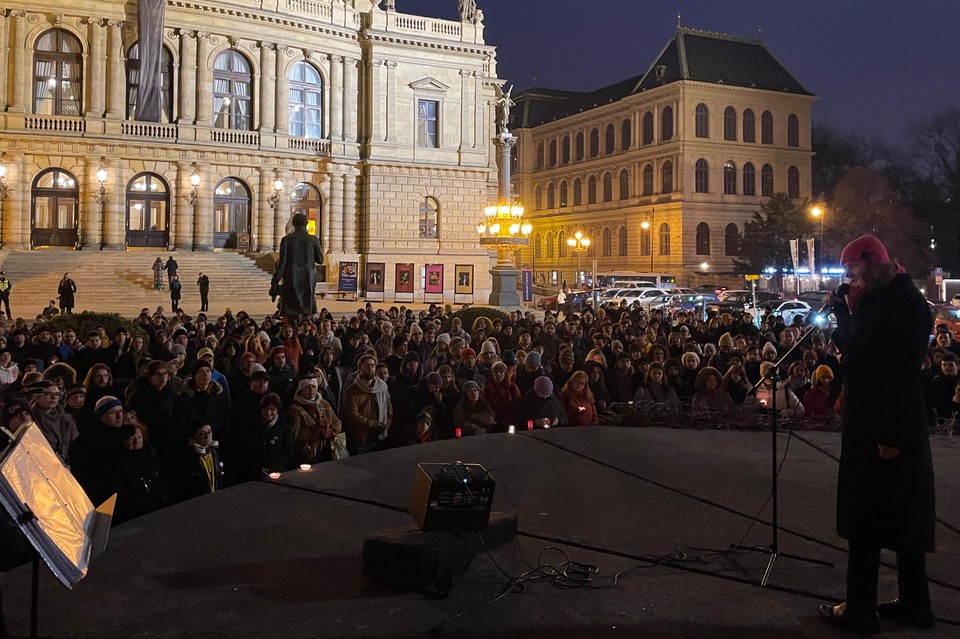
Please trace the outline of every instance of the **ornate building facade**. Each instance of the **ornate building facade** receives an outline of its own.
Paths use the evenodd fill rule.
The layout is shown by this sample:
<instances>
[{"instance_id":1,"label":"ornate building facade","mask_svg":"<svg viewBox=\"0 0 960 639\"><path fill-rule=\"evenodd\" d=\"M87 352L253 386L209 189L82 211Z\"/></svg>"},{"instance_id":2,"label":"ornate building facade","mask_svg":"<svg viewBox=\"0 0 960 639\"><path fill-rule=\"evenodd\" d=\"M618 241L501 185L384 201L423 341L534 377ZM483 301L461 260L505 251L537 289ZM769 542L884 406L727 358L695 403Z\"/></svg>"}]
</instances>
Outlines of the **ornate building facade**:
<instances>
[{"instance_id":1,"label":"ornate building facade","mask_svg":"<svg viewBox=\"0 0 960 639\"><path fill-rule=\"evenodd\" d=\"M217 0L194 3L167 2L160 63L161 121L134 120L140 84L137 16L130 3L96 0L26 1L0 12L0 161L7 198L0 203L0 241L5 249L75 248L275 251L295 211L304 212L327 253L328 279L334 279L339 262L384 262L387 297L393 292L394 263L444 264L445 289L453 290L454 263L477 264L475 290L478 299L489 291L488 253L477 244L475 222L497 187L492 146L496 73L496 49L484 43L482 13L454 21L398 13L369 0Z\"/></svg>"},{"instance_id":2,"label":"ornate building facade","mask_svg":"<svg viewBox=\"0 0 960 639\"><path fill-rule=\"evenodd\" d=\"M575 283L578 259L567 247L567 239L579 230L593 241L581 258L582 270L589 276L595 258L598 272L628 271L658 275L672 275L685 285L736 279L731 275L741 232L762 199L781 191L797 199L811 196L811 110L814 96L789 74L760 41L715 34L679 26L646 73L588 94L535 88L517 96L512 130L520 139L514 161L514 188L526 205L535 229L529 249L521 252L520 260L535 270L536 280L550 286Z\"/></svg>"}]
</instances>

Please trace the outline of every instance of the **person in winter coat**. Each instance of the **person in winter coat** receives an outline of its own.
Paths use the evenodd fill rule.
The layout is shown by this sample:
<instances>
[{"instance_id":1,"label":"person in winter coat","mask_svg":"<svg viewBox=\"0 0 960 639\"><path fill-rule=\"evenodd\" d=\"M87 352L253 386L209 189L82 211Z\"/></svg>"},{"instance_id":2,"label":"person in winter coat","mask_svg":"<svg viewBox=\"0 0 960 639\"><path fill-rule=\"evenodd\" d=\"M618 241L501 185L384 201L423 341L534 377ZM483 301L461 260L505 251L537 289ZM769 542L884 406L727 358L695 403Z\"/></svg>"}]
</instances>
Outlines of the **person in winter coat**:
<instances>
[{"instance_id":1,"label":"person in winter coat","mask_svg":"<svg viewBox=\"0 0 960 639\"><path fill-rule=\"evenodd\" d=\"M517 411L517 419L524 429L531 425L535 428L547 428L567 425L567 417L561 402L553 393L553 383L549 377L541 376L536 379L531 390L522 397L518 404Z\"/></svg>"},{"instance_id":2,"label":"person in winter coat","mask_svg":"<svg viewBox=\"0 0 960 639\"><path fill-rule=\"evenodd\" d=\"M653 362L650 366L643 384L638 388L633 400L635 404L647 403L658 408L664 408L675 411L680 411L680 401L675 389L667 380L664 365L660 362Z\"/></svg>"},{"instance_id":3,"label":"person in winter coat","mask_svg":"<svg viewBox=\"0 0 960 639\"><path fill-rule=\"evenodd\" d=\"M41 381L36 388L31 389L31 397L33 418L57 455L69 468L69 450L72 443L79 434L74 417L66 412L60 403L62 393L54 381Z\"/></svg>"},{"instance_id":4,"label":"person in winter coat","mask_svg":"<svg viewBox=\"0 0 960 639\"><path fill-rule=\"evenodd\" d=\"M157 257L152 266L153 278L153 288L158 291L162 290L163 283L162 278L165 267L161 258Z\"/></svg>"},{"instance_id":5,"label":"person in winter coat","mask_svg":"<svg viewBox=\"0 0 960 639\"><path fill-rule=\"evenodd\" d=\"M193 419L187 422L187 427L181 429L188 437L176 456L170 472L171 497L175 503L215 492L224 487L224 465L219 452L219 443L214 439L212 426L201 419Z\"/></svg>"},{"instance_id":6,"label":"person in winter coat","mask_svg":"<svg viewBox=\"0 0 960 639\"><path fill-rule=\"evenodd\" d=\"M833 417L837 414L833 409L833 403L830 399L830 394L834 379L833 371L827 365L821 365L814 370L812 377L812 385L803 396L803 401L806 417Z\"/></svg>"},{"instance_id":7,"label":"person in winter coat","mask_svg":"<svg viewBox=\"0 0 960 639\"><path fill-rule=\"evenodd\" d=\"M177 275L179 265L171 254L166 262L163 267L167 272L168 282L171 283Z\"/></svg>"},{"instance_id":8,"label":"person in winter coat","mask_svg":"<svg viewBox=\"0 0 960 639\"><path fill-rule=\"evenodd\" d=\"M292 462L295 438L292 421L284 412L284 407L280 396L269 391L260 399L257 418L252 426L239 434L242 457L241 479L245 481L258 479L272 472L282 472L293 466Z\"/></svg>"},{"instance_id":9,"label":"person in winter coat","mask_svg":"<svg viewBox=\"0 0 960 639\"><path fill-rule=\"evenodd\" d=\"M574 426L595 425L599 423L598 415L595 404L595 400L589 386L588 375L582 371L575 371L563 387L560 395L560 399L566 413L568 425Z\"/></svg>"},{"instance_id":10,"label":"person in winter coat","mask_svg":"<svg viewBox=\"0 0 960 639\"><path fill-rule=\"evenodd\" d=\"M60 306L63 313L67 314L71 314L75 304L75 294L77 290L75 282L69 277L69 273L65 273L58 285L58 297Z\"/></svg>"},{"instance_id":11,"label":"person in winter coat","mask_svg":"<svg viewBox=\"0 0 960 639\"><path fill-rule=\"evenodd\" d=\"M481 395L480 385L473 381L466 381L461 388L461 396L453 411L455 428L459 428L462 436L468 436L482 434L492 431L496 421L496 416L493 409Z\"/></svg>"},{"instance_id":12,"label":"person in winter coat","mask_svg":"<svg viewBox=\"0 0 960 639\"><path fill-rule=\"evenodd\" d=\"M841 417L841 453L837 493L837 531L849 544L846 599L839 605L822 604L819 615L831 625L864 633L879 632L879 614L922 629L935 625L928 585L925 553L934 551L935 504L933 471L920 372L933 322L926 301L911 279L890 258L884 245L874 236L864 235L848 244L840 255L851 287L847 296L830 295L838 325L832 336L841 353L845 372L844 400ZM878 605L878 569L882 547L896 551L899 598Z\"/></svg>"},{"instance_id":13,"label":"person in winter coat","mask_svg":"<svg viewBox=\"0 0 960 639\"><path fill-rule=\"evenodd\" d=\"M319 382L314 375L305 375L296 380L297 387L291 404L287 412L292 425L295 440L293 456L291 462L294 466L302 464L311 464L331 460L331 440L342 431L341 422L330 404L322 398L319 392Z\"/></svg>"},{"instance_id":14,"label":"person in winter coat","mask_svg":"<svg viewBox=\"0 0 960 639\"><path fill-rule=\"evenodd\" d=\"M141 427L127 424L116 429L113 446L119 448L118 452L111 457L110 475L117 498L116 506L111 525L116 525L157 510L165 506L169 498L167 480L154 451L149 443L145 442Z\"/></svg>"},{"instance_id":15,"label":"person in winter coat","mask_svg":"<svg viewBox=\"0 0 960 639\"><path fill-rule=\"evenodd\" d=\"M506 432L509 425L515 424L515 417L516 407L521 397L519 389L510 376L508 366L502 361L494 363L491 368L490 378L483 388L483 397L493 409L496 419L494 430L501 432Z\"/></svg>"},{"instance_id":16,"label":"person in winter coat","mask_svg":"<svg viewBox=\"0 0 960 639\"><path fill-rule=\"evenodd\" d=\"M703 412L728 411L736 408L736 404L728 392L723 389L723 377L718 369L711 366L706 366L698 371L694 385L695 390L692 400L692 408L694 412Z\"/></svg>"},{"instance_id":17,"label":"person in winter coat","mask_svg":"<svg viewBox=\"0 0 960 639\"><path fill-rule=\"evenodd\" d=\"M179 304L181 297L182 284L179 279L178 275L174 274L169 281L169 285L171 301L171 308L173 313L177 313L179 310Z\"/></svg>"},{"instance_id":18,"label":"person in winter coat","mask_svg":"<svg viewBox=\"0 0 960 639\"><path fill-rule=\"evenodd\" d=\"M357 378L344 389L340 414L347 437L348 452L353 455L371 452L379 448L388 435L393 416L393 410L387 384L376 376L376 357L371 354L361 356L357 362Z\"/></svg>"}]
</instances>

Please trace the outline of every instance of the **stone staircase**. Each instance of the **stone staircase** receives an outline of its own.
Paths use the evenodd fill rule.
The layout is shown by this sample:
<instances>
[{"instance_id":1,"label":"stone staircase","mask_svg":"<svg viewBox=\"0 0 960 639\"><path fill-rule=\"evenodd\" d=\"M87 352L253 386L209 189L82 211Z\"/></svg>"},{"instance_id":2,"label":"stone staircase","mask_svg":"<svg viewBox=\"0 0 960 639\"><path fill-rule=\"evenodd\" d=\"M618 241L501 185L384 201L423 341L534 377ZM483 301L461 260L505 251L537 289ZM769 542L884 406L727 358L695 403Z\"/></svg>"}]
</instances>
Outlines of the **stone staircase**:
<instances>
[{"instance_id":1,"label":"stone staircase","mask_svg":"<svg viewBox=\"0 0 960 639\"><path fill-rule=\"evenodd\" d=\"M227 306L235 312L241 309L260 316L274 312L277 306L268 297L272 261L269 256L228 252L194 252L179 250L172 253L146 251L45 250L28 251L0 250L0 267L12 282L11 307L14 316L30 320L44 309L51 299L56 300L57 286L64 273L69 272L77 287L75 312L86 310L117 313L133 318L145 307L152 310L161 305L167 313L171 307L164 273L164 291L153 291L152 263L159 255L164 261L172 254L179 265L178 273L183 283L181 305L190 315L199 311L199 294L196 284L198 273L203 271L210 279L210 313L221 314Z\"/></svg>"}]
</instances>

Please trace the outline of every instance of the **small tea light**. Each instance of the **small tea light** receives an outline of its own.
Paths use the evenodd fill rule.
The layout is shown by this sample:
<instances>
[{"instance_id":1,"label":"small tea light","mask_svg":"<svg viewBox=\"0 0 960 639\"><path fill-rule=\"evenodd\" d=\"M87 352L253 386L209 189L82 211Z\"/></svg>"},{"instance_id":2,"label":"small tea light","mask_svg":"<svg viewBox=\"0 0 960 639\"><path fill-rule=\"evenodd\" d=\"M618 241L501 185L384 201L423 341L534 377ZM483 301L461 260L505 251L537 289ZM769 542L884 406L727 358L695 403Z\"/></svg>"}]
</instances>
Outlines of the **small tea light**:
<instances>
[{"instance_id":1,"label":"small tea light","mask_svg":"<svg viewBox=\"0 0 960 639\"><path fill-rule=\"evenodd\" d=\"M544 422L543 428L545 429L549 429L550 427L550 426L549 422L545 423Z\"/></svg>"},{"instance_id":2,"label":"small tea light","mask_svg":"<svg viewBox=\"0 0 960 639\"><path fill-rule=\"evenodd\" d=\"M300 464L299 468L300 468L301 471L306 471L310 470L311 466L310 464Z\"/></svg>"},{"instance_id":3,"label":"small tea light","mask_svg":"<svg viewBox=\"0 0 960 639\"><path fill-rule=\"evenodd\" d=\"M516 429L515 425L512 425L512 424L508 426L508 434L514 434L516 433Z\"/></svg>"},{"instance_id":4,"label":"small tea light","mask_svg":"<svg viewBox=\"0 0 960 639\"><path fill-rule=\"evenodd\" d=\"M457 427L459 428L455 428L455 437L456 439L460 439L462 435L462 431L461 428Z\"/></svg>"},{"instance_id":5,"label":"small tea light","mask_svg":"<svg viewBox=\"0 0 960 639\"><path fill-rule=\"evenodd\" d=\"M281 475L281 473L277 472L272 472L268 475L270 479L279 479Z\"/></svg>"}]
</instances>

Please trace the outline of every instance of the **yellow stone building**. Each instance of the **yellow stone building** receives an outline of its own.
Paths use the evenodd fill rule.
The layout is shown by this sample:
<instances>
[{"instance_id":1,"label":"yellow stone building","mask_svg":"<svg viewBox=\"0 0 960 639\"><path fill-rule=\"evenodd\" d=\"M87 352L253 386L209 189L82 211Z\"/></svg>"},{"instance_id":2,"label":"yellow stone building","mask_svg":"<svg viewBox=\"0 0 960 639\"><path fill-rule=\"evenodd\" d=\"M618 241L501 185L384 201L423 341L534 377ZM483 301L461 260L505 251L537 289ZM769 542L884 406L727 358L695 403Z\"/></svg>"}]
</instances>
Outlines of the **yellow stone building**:
<instances>
[{"instance_id":1,"label":"yellow stone building","mask_svg":"<svg viewBox=\"0 0 960 639\"><path fill-rule=\"evenodd\" d=\"M577 257L567 248L567 239L579 230L593 241L587 252L581 255L582 270L588 278L595 259L598 273L620 271L675 276L681 285L743 281L731 273L739 235L762 199L780 191L798 199L811 197L811 109L814 98L759 41L679 27L644 74L589 93L534 88L517 96L512 130L520 139L514 161L514 190L522 198L535 229L530 248L521 252L520 261L534 269L536 281L551 286L576 283Z\"/></svg>"},{"instance_id":2,"label":"yellow stone building","mask_svg":"<svg viewBox=\"0 0 960 639\"><path fill-rule=\"evenodd\" d=\"M444 289L453 291L454 264L477 264L475 294L478 300L489 294L489 255L476 241L475 223L496 190L496 162L492 146L496 73L496 50L484 42L482 13L471 13L458 22L404 14L369 0L217 0L194 3L166 2L162 33L160 122L135 120L140 76L136 4L107 0L26 0L0 12L0 161L5 198L0 204L0 241L5 249L83 248L271 251L276 249L294 211L306 213L327 254L328 280L335 281L339 262L384 262L386 298L392 297L395 263L444 264Z\"/></svg>"}]
</instances>

